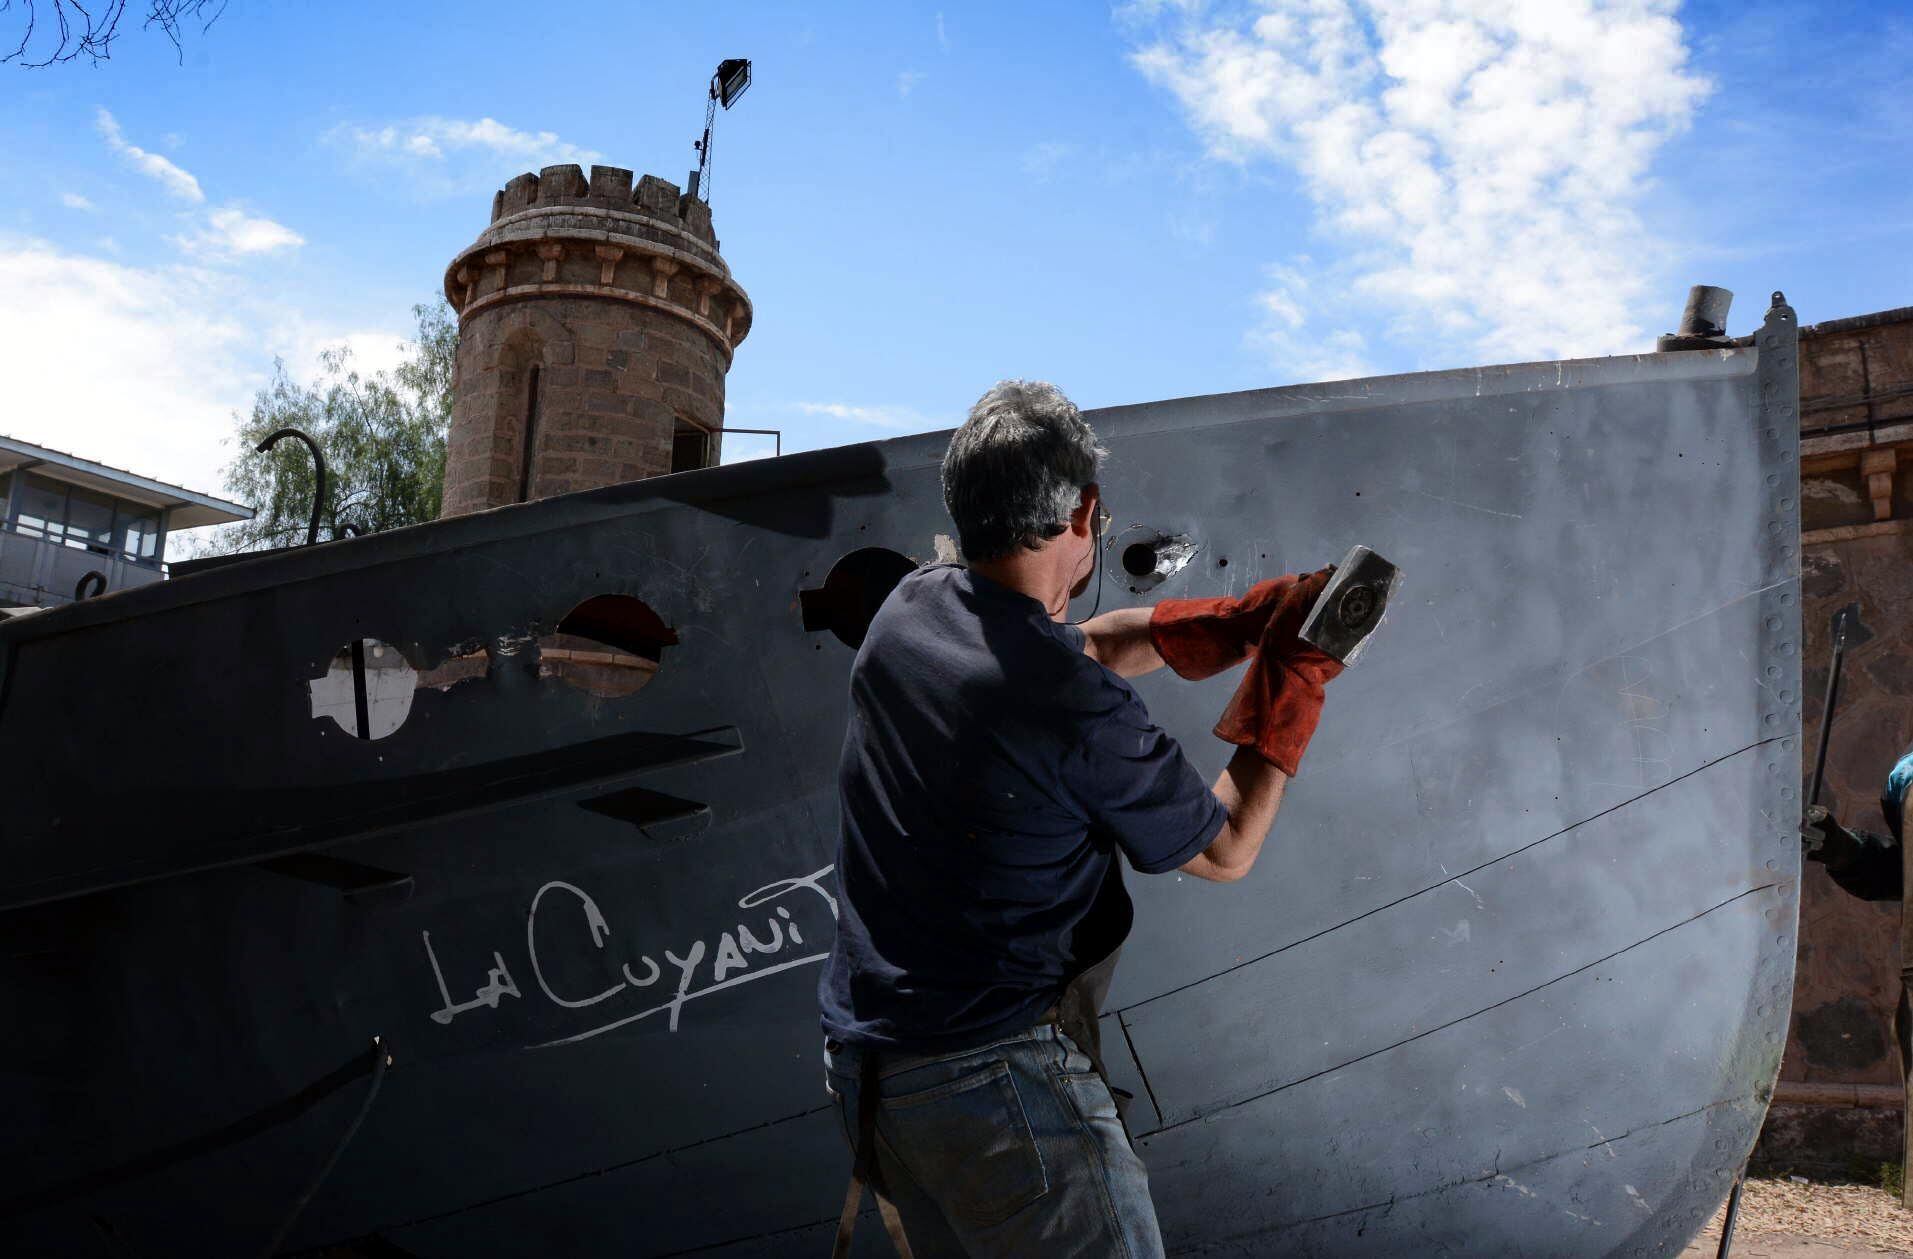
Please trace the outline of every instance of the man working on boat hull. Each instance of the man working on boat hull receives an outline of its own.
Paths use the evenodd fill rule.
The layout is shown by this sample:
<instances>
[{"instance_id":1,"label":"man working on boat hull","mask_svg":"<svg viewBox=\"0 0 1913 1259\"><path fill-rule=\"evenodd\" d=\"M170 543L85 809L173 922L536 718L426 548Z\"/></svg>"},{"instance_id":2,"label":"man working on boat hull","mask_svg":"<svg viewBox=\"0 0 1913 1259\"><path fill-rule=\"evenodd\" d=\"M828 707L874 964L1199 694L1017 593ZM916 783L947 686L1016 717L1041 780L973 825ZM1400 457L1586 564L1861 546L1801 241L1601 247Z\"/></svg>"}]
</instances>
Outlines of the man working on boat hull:
<instances>
[{"instance_id":1,"label":"man working on boat hull","mask_svg":"<svg viewBox=\"0 0 1913 1259\"><path fill-rule=\"evenodd\" d=\"M933 565L906 576L875 616L851 672L851 712L841 762L841 920L820 985L829 1083L858 1159L838 1247L846 1250L861 1182L874 1185L897 1247L922 1259L956 1255L1160 1256L1163 1247L1143 1165L1131 1147L1095 1054L1096 1003L1133 914L1115 855L1145 875L1179 870L1220 883L1242 878L1253 864L1320 713L1324 685L1342 666L1295 636L1330 570L1261 582L1239 599L1173 600L1066 625L1066 608L1101 558L1100 447L1076 408L1050 384L1006 380L986 393L953 437L943 464L943 489L968 567ZM1240 747L1212 788L1204 783L1124 680L1168 664L1186 678L1205 678L1246 660L1251 664L1216 733Z\"/></svg>"}]
</instances>

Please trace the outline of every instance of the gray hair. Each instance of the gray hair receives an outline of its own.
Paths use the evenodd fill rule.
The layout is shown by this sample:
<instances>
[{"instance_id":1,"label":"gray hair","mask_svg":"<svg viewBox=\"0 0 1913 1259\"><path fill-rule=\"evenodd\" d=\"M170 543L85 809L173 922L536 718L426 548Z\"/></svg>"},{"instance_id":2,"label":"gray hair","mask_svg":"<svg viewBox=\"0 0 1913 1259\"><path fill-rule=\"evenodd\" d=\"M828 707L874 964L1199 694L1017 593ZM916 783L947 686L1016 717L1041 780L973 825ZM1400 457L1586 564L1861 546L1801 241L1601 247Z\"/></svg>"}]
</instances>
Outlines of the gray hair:
<instances>
[{"instance_id":1,"label":"gray hair","mask_svg":"<svg viewBox=\"0 0 1913 1259\"><path fill-rule=\"evenodd\" d=\"M1019 546L1034 550L1060 533L1079 502L1081 489L1096 479L1100 460L1106 453L1076 406L1055 385L1039 381L1003 380L985 392L953 435L941 466L945 504L957 528L962 555L971 562L1001 559Z\"/></svg>"}]
</instances>

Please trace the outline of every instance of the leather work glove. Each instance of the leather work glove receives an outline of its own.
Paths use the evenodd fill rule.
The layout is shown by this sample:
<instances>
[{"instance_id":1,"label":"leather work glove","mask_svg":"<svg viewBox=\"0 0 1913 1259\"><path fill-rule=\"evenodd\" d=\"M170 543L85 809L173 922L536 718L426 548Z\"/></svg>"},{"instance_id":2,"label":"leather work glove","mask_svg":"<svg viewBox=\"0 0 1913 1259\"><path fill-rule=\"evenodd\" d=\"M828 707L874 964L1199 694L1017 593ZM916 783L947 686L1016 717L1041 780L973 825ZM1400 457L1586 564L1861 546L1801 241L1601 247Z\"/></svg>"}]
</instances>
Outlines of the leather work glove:
<instances>
[{"instance_id":1,"label":"leather work glove","mask_svg":"<svg viewBox=\"0 0 1913 1259\"><path fill-rule=\"evenodd\" d=\"M1251 747L1265 760L1292 778L1297 774L1299 762L1320 720L1326 682L1341 674L1344 664L1296 637L1307 612L1328 581L1329 569L1300 578L1270 617L1247 671L1215 728L1216 736L1238 746Z\"/></svg>"},{"instance_id":2,"label":"leather work glove","mask_svg":"<svg viewBox=\"0 0 1913 1259\"><path fill-rule=\"evenodd\" d=\"M1801 828L1804 858L1821 863L1835 882L1846 892L1867 901L1899 900L1904 896L1902 857L1899 844L1892 837L1847 828L1830 816L1825 806L1813 805L1806 809Z\"/></svg>"},{"instance_id":3,"label":"leather work glove","mask_svg":"<svg viewBox=\"0 0 1913 1259\"><path fill-rule=\"evenodd\" d=\"M1150 641L1166 665L1186 680L1203 680L1242 662L1253 654L1272 618L1282 615L1293 617L1292 637L1335 569L1331 566L1310 574L1291 574L1258 582L1238 597L1218 597L1162 600L1154 606L1149 623Z\"/></svg>"}]
</instances>

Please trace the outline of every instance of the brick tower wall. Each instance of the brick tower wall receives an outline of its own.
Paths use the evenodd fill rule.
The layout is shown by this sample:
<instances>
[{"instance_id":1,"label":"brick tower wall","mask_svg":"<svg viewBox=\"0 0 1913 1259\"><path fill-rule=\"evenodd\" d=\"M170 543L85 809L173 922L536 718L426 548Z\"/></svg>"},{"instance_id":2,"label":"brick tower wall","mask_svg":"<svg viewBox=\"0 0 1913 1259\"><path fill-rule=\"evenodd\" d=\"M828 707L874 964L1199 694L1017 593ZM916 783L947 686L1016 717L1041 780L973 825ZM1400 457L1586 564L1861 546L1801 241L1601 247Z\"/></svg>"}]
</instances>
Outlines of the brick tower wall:
<instances>
[{"instance_id":1,"label":"brick tower wall","mask_svg":"<svg viewBox=\"0 0 1913 1259\"><path fill-rule=\"evenodd\" d=\"M724 381L734 350L749 331L752 307L719 255L707 204L648 174L633 188L631 171L594 166L588 183L578 165L563 165L516 177L495 196L491 226L447 268L445 287L461 326L441 516L449 516L671 472L674 438L690 424L707 431L708 462L716 462L724 410Z\"/></svg>"}]
</instances>

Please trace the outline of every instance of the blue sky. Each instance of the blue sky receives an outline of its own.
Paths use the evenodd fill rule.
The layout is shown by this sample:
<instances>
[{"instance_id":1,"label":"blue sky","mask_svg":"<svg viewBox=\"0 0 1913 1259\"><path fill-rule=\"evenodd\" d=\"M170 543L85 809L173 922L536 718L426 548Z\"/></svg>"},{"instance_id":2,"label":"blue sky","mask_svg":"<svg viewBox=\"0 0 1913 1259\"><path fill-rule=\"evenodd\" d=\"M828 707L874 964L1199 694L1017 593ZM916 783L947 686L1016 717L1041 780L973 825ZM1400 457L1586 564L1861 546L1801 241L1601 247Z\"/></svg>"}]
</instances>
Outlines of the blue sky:
<instances>
[{"instance_id":1,"label":"blue sky","mask_svg":"<svg viewBox=\"0 0 1913 1259\"><path fill-rule=\"evenodd\" d=\"M752 57L756 85L717 126L712 207L725 255L758 311L729 379L729 424L783 429L787 451L947 426L998 376L1050 378L1085 406L1472 363L1645 350L1675 319L1691 282L1735 289L1734 331L1748 330L1780 287L1809 322L1913 303L1913 126L1907 125L1913 21L1884 5L1473 0L1267 0L1263 3L756 5L295 4L234 0L209 33L188 32L183 56L131 20L110 61L0 74L0 431L215 491L233 421L279 357L308 374L321 347L345 341L367 369L385 365L452 255L486 225L493 188L555 160L602 161L683 181L711 67L724 56Z\"/></svg>"}]
</instances>

